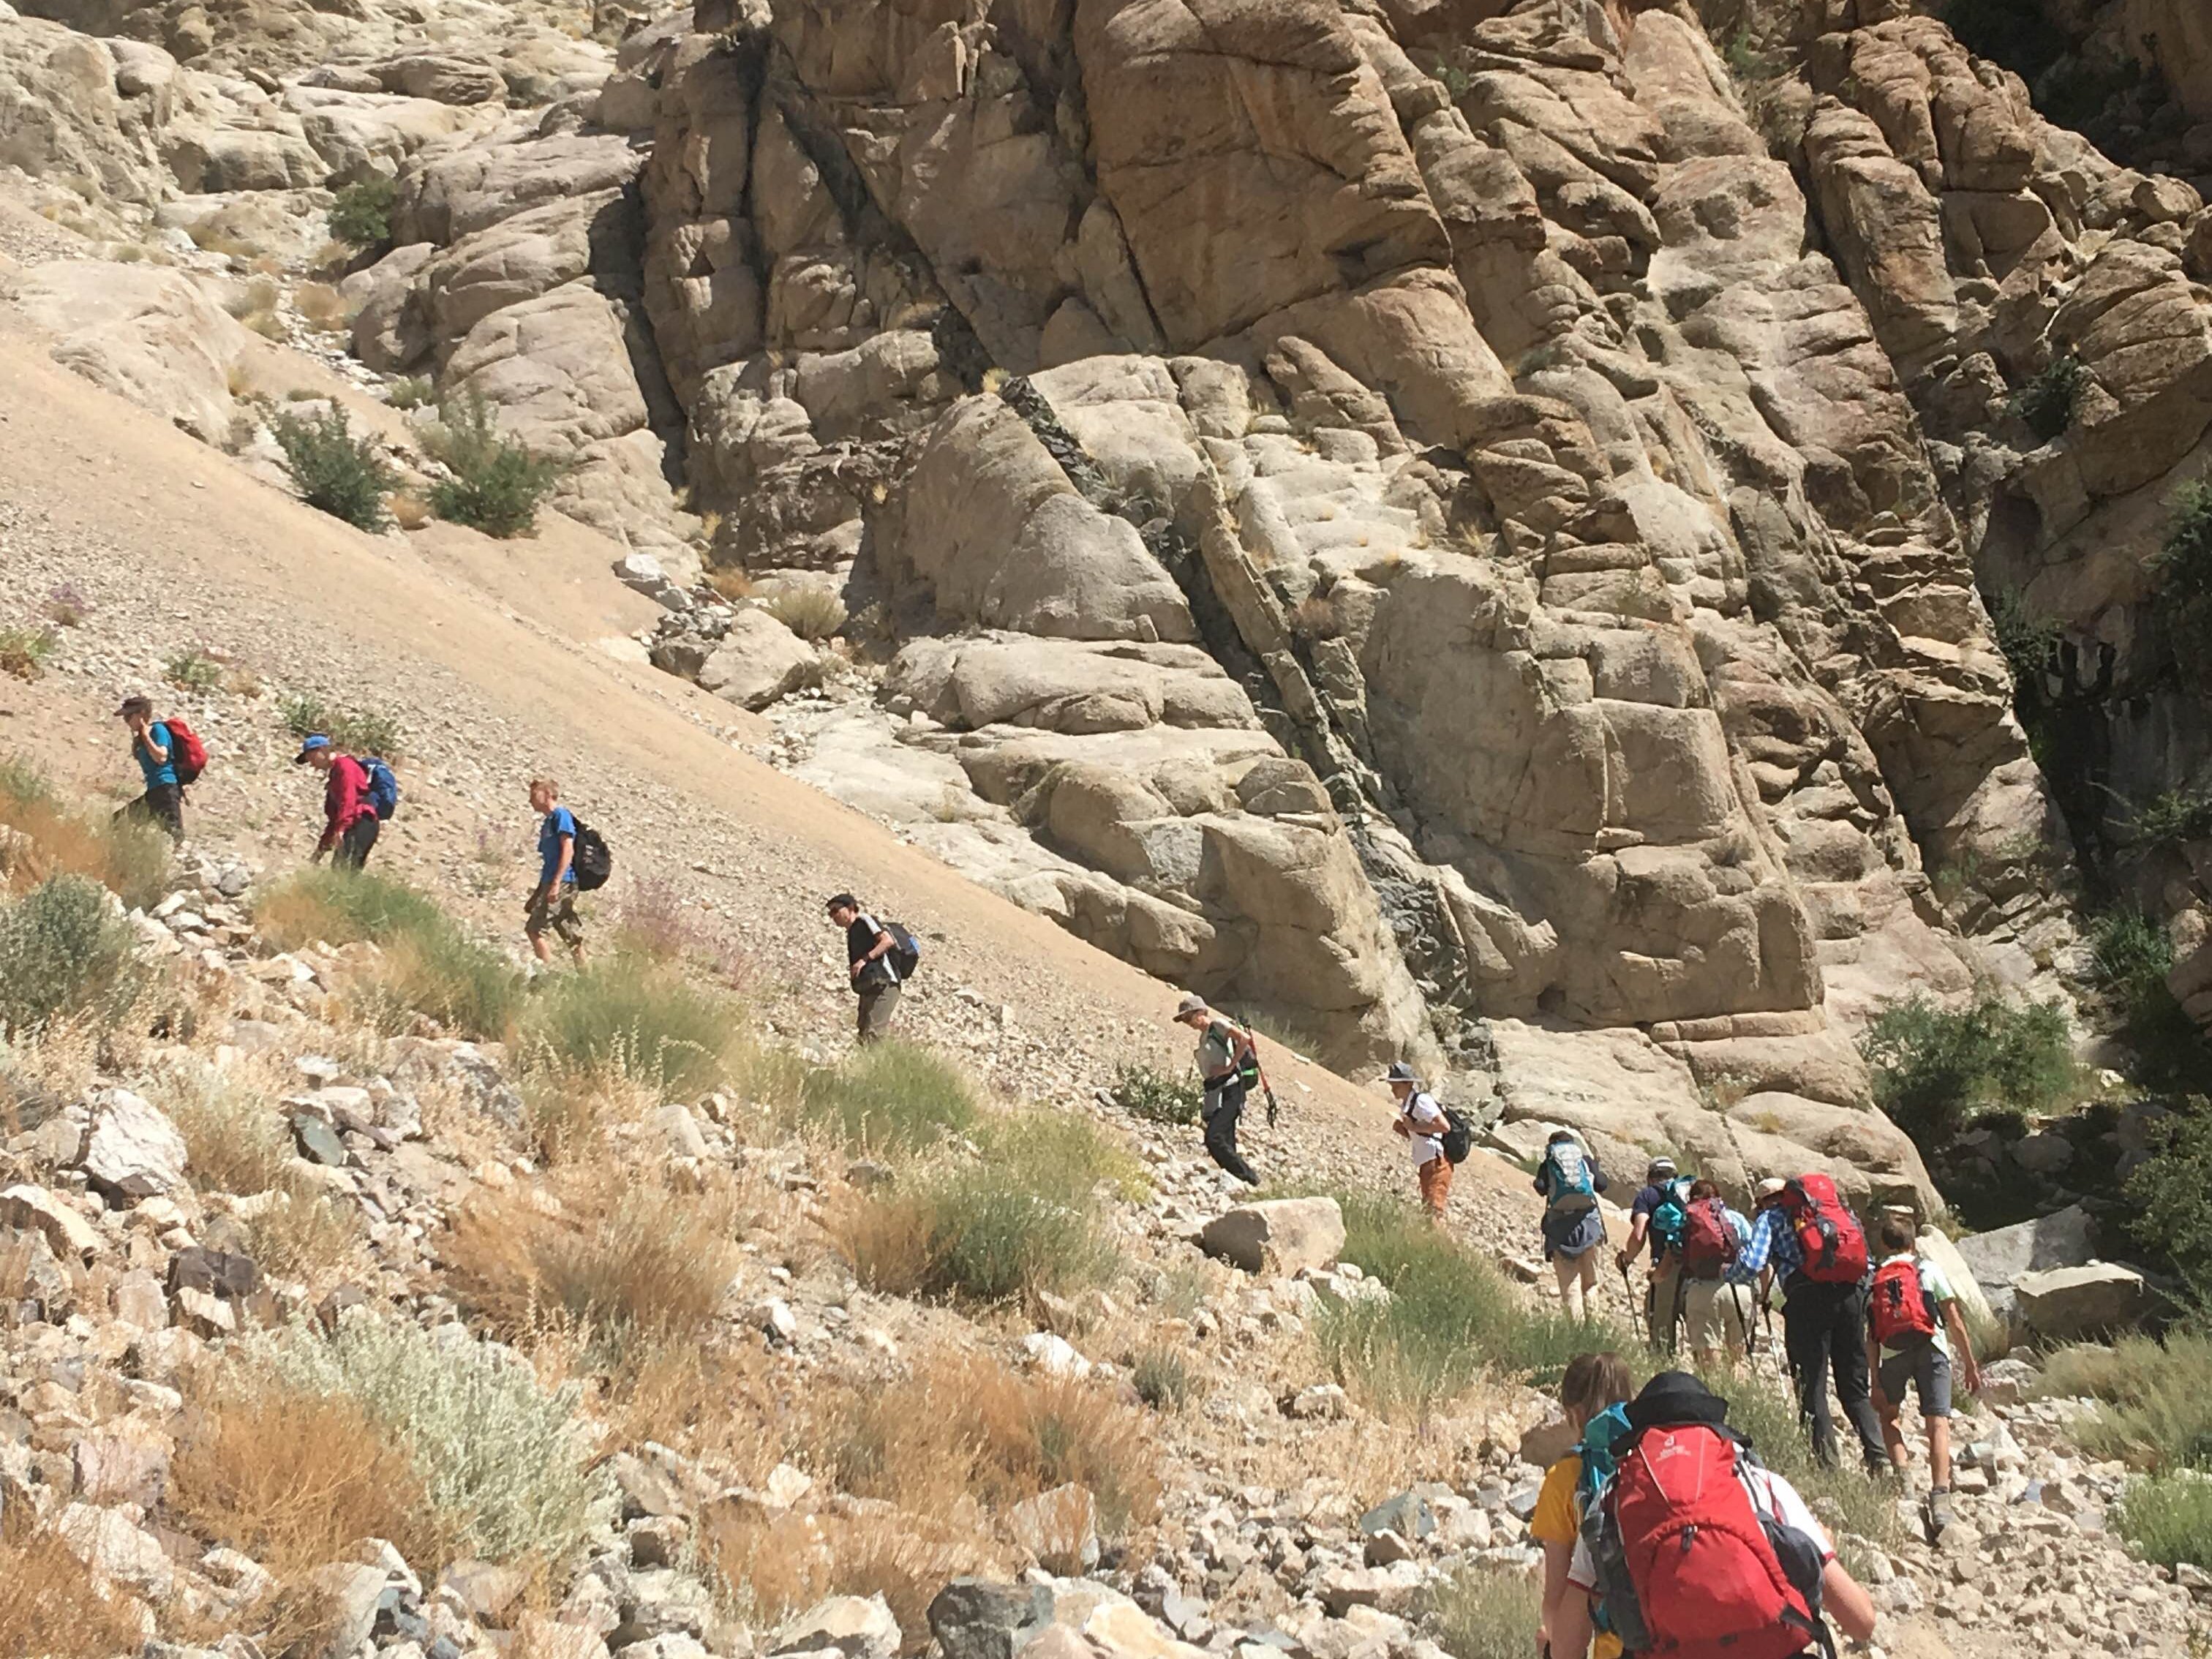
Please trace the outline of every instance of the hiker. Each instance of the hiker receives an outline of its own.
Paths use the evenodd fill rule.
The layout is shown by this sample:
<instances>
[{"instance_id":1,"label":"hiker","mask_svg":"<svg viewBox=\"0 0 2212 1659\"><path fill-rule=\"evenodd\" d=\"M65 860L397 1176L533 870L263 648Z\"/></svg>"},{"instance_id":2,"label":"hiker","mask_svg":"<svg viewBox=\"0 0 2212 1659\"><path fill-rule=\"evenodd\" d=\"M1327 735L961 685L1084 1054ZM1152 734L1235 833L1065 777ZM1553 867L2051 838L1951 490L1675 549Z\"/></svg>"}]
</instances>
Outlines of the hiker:
<instances>
[{"instance_id":1,"label":"hiker","mask_svg":"<svg viewBox=\"0 0 2212 1659\"><path fill-rule=\"evenodd\" d=\"M314 734L305 738L294 763L309 765L325 774L325 828L312 858L318 862L329 854L333 868L357 871L362 868L380 833L381 822L371 795L368 771L358 759L338 751L326 735Z\"/></svg>"},{"instance_id":2,"label":"hiker","mask_svg":"<svg viewBox=\"0 0 2212 1659\"><path fill-rule=\"evenodd\" d=\"M858 999L856 1039L861 1044L872 1043L889 1035L903 987L894 958L897 940L873 915L863 910L854 895L844 891L831 897L826 906L832 922L846 932L850 981Z\"/></svg>"},{"instance_id":3,"label":"hiker","mask_svg":"<svg viewBox=\"0 0 2212 1659\"><path fill-rule=\"evenodd\" d=\"M1546 1260L1552 1263L1564 1312L1578 1322L1595 1313L1599 1248L1606 1239L1606 1226L1598 1198L1610 1185L1598 1164L1571 1129L1553 1130L1532 1184L1547 1202L1540 1224Z\"/></svg>"},{"instance_id":4,"label":"hiker","mask_svg":"<svg viewBox=\"0 0 2212 1659\"><path fill-rule=\"evenodd\" d=\"M1544 1552L1544 1577L1540 1645L1549 1639L1561 1602L1571 1593L1567 1577L1589 1498L1613 1472L1613 1443L1628 1427L1621 1406L1635 1391L1628 1364L1614 1352L1582 1352L1568 1363L1560 1387L1559 1399L1577 1443L1548 1468L1528 1524L1529 1535ZM1609 1632L1601 1632L1594 1644L1594 1659L1620 1659L1621 1644Z\"/></svg>"},{"instance_id":5,"label":"hiker","mask_svg":"<svg viewBox=\"0 0 2212 1659\"><path fill-rule=\"evenodd\" d=\"M1197 1033L1196 1063L1203 1088L1202 1117L1206 1149L1218 1166L1239 1181L1256 1187L1260 1179L1237 1149L1237 1122L1250 1082L1257 1077L1257 1048L1250 1031L1212 1011L1201 996L1188 994L1180 1000L1174 1020Z\"/></svg>"},{"instance_id":6,"label":"hiker","mask_svg":"<svg viewBox=\"0 0 2212 1659\"><path fill-rule=\"evenodd\" d=\"M1749 1334L1749 1303L1742 1286L1728 1279L1752 1231L1750 1220L1727 1205L1716 1182L1702 1178L1692 1184L1685 1218L1676 1285L1683 1340L1701 1366L1715 1364L1724 1348L1731 1365L1747 1348Z\"/></svg>"},{"instance_id":7,"label":"hiker","mask_svg":"<svg viewBox=\"0 0 2212 1659\"><path fill-rule=\"evenodd\" d=\"M538 844L541 860L539 880L526 904L525 933L540 964L551 961L551 946L545 935L550 929L568 947L576 967L581 969L586 961L584 928L576 911L578 824L571 811L560 805L557 781L539 777L528 784L531 808L542 816Z\"/></svg>"},{"instance_id":8,"label":"hiker","mask_svg":"<svg viewBox=\"0 0 2212 1659\"><path fill-rule=\"evenodd\" d=\"M1446 1155L1443 1138L1450 1127L1443 1109L1432 1097L1421 1090L1417 1075L1407 1063L1400 1061L1389 1066L1385 1078L1398 1109L1392 1125L1394 1132L1408 1142L1416 1172L1421 1201L1433 1224L1443 1225L1454 1166Z\"/></svg>"},{"instance_id":9,"label":"hiker","mask_svg":"<svg viewBox=\"0 0 2212 1659\"><path fill-rule=\"evenodd\" d=\"M1825 1613L1856 1642L1870 1640L1877 1618L1872 1599L1837 1559L1832 1541L1790 1483L1759 1463L1749 1443L1726 1427L1727 1403L1687 1372L1658 1373L1623 1411L1629 1432L1613 1443L1615 1470L1591 1501L1567 1572L1569 1589L1547 1622L1552 1659L1583 1659L1599 1630L1616 1637L1628 1653L1664 1652L1679 1659L1724 1659L1731 1654L1770 1659L1834 1649L1822 1622Z\"/></svg>"},{"instance_id":10,"label":"hiker","mask_svg":"<svg viewBox=\"0 0 2212 1659\"><path fill-rule=\"evenodd\" d=\"M1832 1467L1839 1459L1838 1442L1829 1399L1829 1382L1856 1436L1869 1470L1885 1473L1890 1465L1871 1397L1866 1340L1868 1261L1865 1236L1827 1176L1808 1174L1791 1180L1763 1182L1749 1238L1737 1256L1737 1273L1779 1279L1782 1290L1784 1352L1796 1383L1802 1422L1820 1461Z\"/></svg>"},{"instance_id":11,"label":"hiker","mask_svg":"<svg viewBox=\"0 0 2212 1659\"><path fill-rule=\"evenodd\" d=\"M1915 1226L1910 1217L1885 1216L1878 1231L1885 1257L1874 1272L1869 1294L1868 1361L1874 1377L1872 1395L1892 1468L1902 1480L1909 1461L1899 1413L1908 1386L1915 1388L1928 1441L1930 1476L1927 1515L1929 1534L1939 1534L1953 1525L1950 1431L1953 1355L1969 1393L1979 1391L1981 1377L1958 1297L1937 1263L1917 1254Z\"/></svg>"},{"instance_id":12,"label":"hiker","mask_svg":"<svg viewBox=\"0 0 2212 1659\"><path fill-rule=\"evenodd\" d=\"M1617 1267L1626 1279L1636 1257L1649 1245L1652 1260L1644 1301L1646 1336L1653 1347L1672 1348L1675 1339L1673 1321L1677 1299L1678 1250L1687 1200L1688 1183L1682 1180L1672 1158L1662 1155L1650 1160L1645 1182L1632 1204L1629 1239L1616 1255ZM1662 1315L1669 1318L1669 1328L1662 1341L1655 1322Z\"/></svg>"},{"instance_id":13,"label":"hiker","mask_svg":"<svg viewBox=\"0 0 2212 1659\"><path fill-rule=\"evenodd\" d=\"M180 848L185 839L181 807L184 784L179 776L176 745L169 724L155 719L152 701L144 696L126 696L116 712L131 734L132 755L141 770L144 793L117 812L116 818L156 823L167 830L173 845Z\"/></svg>"}]
</instances>

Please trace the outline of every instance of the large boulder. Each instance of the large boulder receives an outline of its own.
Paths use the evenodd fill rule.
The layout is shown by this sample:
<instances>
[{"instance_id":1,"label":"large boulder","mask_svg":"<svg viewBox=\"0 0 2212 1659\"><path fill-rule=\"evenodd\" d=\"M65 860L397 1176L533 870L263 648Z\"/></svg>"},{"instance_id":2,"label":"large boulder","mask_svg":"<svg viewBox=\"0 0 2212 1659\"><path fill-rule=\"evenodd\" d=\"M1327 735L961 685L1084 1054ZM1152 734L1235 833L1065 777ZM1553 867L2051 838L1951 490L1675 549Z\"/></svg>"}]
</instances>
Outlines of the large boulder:
<instances>
[{"instance_id":1,"label":"large boulder","mask_svg":"<svg viewBox=\"0 0 2212 1659\"><path fill-rule=\"evenodd\" d=\"M1250 1273L1284 1276L1333 1265L1342 1249L1347 1234L1340 1209L1334 1198L1316 1197L1264 1200L1239 1206L1207 1223L1198 1236L1200 1248Z\"/></svg>"},{"instance_id":2,"label":"large boulder","mask_svg":"<svg viewBox=\"0 0 2212 1659\"><path fill-rule=\"evenodd\" d=\"M250 343L250 337L197 278L183 271L154 265L70 260L44 264L26 272L13 290L16 304L37 324L58 337L51 353L56 362L213 445L227 441L236 407L229 389L231 371Z\"/></svg>"},{"instance_id":3,"label":"large boulder","mask_svg":"<svg viewBox=\"0 0 2212 1659\"><path fill-rule=\"evenodd\" d=\"M2022 1275L2031 1272L2083 1265L2093 1258L2097 1239L2096 1224L2087 1210L2078 1205L2006 1228L1964 1237L1956 1241L1957 1253L1981 1287L1992 1313L2007 1319L2014 1313L2014 1287Z\"/></svg>"},{"instance_id":4,"label":"large boulder","mask_svg":"<svg viewBox=\"0 0 2212 1659\"><path fill-rule=\"evenodd\" d=\"M767 611L749 606L738 611L723 638L697 673L698 684L724 700L756 711L805 684L819 670L819 653Z\"/></svg>"},{"instance_id":5,"label":"large boulder","mask_svg":"<svg viewBox=\"0 0 2212 1659\"><path fill-rule=\"evenodd\" d=\"M98 40L56 23L16 15L13 10L0 15L0 158L38 178L79 180L94 199L149 210L161 199L167 180L159 143L173 111L176 64L161 49L137 42Z\"/></svg>"},{"instance_id":6,"label":"large boulder","mask_svg":"<svg viewBox=\"0 0 2212 1659\"><path fill-rule=\"evenodd\" d=\"M2016 1321L2031 1336L2056 1343L2106 1335L2133 1328L2150 1308L2152 1297L2141 1273L2119 1264L2093 1261L2078 1266L2033 1270L2021 1273L2013 1283Z\"/></svg>"},{"instance_id":7,"label":"large boulder","mask_svg":"<svg viewBox=\"0 0 2212 1659\"><path fill-rule=\"evenodd\" d=\"M130 1199L146 1198L171 1190L183 1182L187 1155L185 1139L166 1115L142 1097L126 1090L117 1088L104 1091L95 1101L83 1158L84 1172L94 1182Z\"/></svg>"}]
</instances>

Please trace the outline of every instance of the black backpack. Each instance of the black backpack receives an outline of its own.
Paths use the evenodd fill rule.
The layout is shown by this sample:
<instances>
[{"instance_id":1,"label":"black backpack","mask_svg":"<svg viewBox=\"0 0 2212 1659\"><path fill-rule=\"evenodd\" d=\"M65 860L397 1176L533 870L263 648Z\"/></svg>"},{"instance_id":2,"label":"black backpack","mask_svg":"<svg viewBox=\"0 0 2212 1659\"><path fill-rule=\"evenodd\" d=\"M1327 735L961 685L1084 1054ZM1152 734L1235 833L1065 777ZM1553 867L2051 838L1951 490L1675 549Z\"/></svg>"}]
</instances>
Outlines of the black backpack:
<instances>
[{"instance_id":1,"label":"black backpack","mask_svg":"<svg viewBox=\"0 0 2212 1659\"><path fill-rule=\"evenodd\" d=\"M902 983L908 980L919 967L922 948L916 936L903 923L887 920L881 925L892 941L892 947L886 957L898 981Z\"/></svg>"},{"instance_id":2,"label":"black backpack","mask_svg":"<svg viewBox=\"0 0 2212 1659\"><path fill-rule=\"evenodd\" d=\"M1473 1128L1464 1115L1455 1109L1439 1103L1448 1127L1439 1140L1445 1158L1453 1165L1463 1164L1471 1154L1473 1141Z\"/></svg>"},{"instance_id":3,"label":"black backpack","mask_svg":"<svg viewBox=\"0 0 2212 1659\"><path fill-rule=\"evenodd\" d=\"M604 886L611 874L611 853L602 836L580 821L576 822L571 866L576 888L580 891L593 891Z\"/></svg>"}]
</instances>

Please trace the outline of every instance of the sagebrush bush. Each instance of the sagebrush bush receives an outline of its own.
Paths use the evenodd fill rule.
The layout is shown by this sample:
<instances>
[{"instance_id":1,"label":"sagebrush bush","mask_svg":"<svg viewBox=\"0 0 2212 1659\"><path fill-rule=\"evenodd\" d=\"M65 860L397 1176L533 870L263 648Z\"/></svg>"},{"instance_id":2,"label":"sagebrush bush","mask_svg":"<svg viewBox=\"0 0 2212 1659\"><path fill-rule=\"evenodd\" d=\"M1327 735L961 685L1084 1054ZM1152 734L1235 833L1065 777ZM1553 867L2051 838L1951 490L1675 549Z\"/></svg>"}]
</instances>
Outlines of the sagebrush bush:
<instances>
[{"instance_id":1,"label":"sagebrush bush","mask_svg":"<svg viewBox=\"0 0 2212 1659\"><path fill-rule=\"evenodd\" d=\"M800 639L816 642L833 637L847 622L847 607L836 594L822 586L805 586L787 587L775 594L766 604L769 612Z\"/></svg>"},{"instance_id":2,"label":"sagebrush bush","mask_svg":"<svg viewBox=\"0 0 2212 1659\"><path fill-rule=\"evenodd\" d=\"M609 958L553 981L532 1006L524 1032L531 1062L535 1068L586 1076L615 1076L676 1096L701 1097L724 1083L742 1020L735 1003L659 963L634 957Z\"/></svg>"},{"instance_id":3,"label":"sagebrush bush","mask_svg":"<svg viewBox=\"0 0 2212 1659\"><path fill-rule=\"evenodd\" d=\"M532 456L525 447L499 433L490 404L479 392L441 405L439 428L428 441L433 453L453 475L433 483L428 505L438 516L505 539L526 535L534 531L537 510L566 470L558 460Z\"/></svg>"},{"instance_id":4,"label":"sagebrush bush","mask_svg":"<svg viewBox=\"0 0 2212 1659\"><path fill-rule=\"evenodd\" d=\"M333 403L312 419L283 410L272 412L267 419L271 433L285 456L296 488L307 504L368 532L382 530L389 520L384 497L399 481L373 435L354 436L344 411Z\"/></svg>"},{"instance_id":5,"label":"sagebrush bush","mask_svg":"<svg viewBox=\"0 0 2212 1659\"><path fill-rule=\"evenodd\" d=\"M2156 848L2212 838L2212 794L2191 792L2164 792L2134 807L2129 838L2138 845Z\"/></svg>"},{"instance_id":6,"label":"sagebrush bush","mask_svg":"<svg viewBox=\"0 0 2212 1659\"><path fill-rule=\"evenodd\" d=\"M1462 1566L1428 1591L1422 1626L1453 1659L1522 1659L1537 1648L1543 1609L1541 1577L1514 1569L1470 1565Z\"/></svg>"},{"instance_id":7,"label":"sagebrush bush","mask_svg":"<svg viewBox=\"0 0 2212 1659\"><path fill-rule=\"evenodd\" d=\"M328 228L332 238L356 247L369 248L381 246L392 240L391 216L397 201L397 184L393 179L378 175L349 185L337 191L328 215Z\"/></svg>"},{"instance_id":8,"label":"sagebrush bush","mask_svg":"<svg viewBox=\"0 0 2212 1659\"><path fill-rule=\"evenodd\" d=\"M1194 1080L1188 1076L1170 1076L1146 1065L1124 1065L1117 1071L1112 1091L1116 1101L1132 1115L1149 1121L1176 1126L1196 1124L1201 1115L1203 1092Z\"/></svg>"},{"instance_id":9,"label":"sagebrush bush","mask_svg":"<svg viewBox=\"0 0 2212 1659\"><path fill-rule=\"evenodd\" d=\"M59 1021L88 1018L108 1028L126 1018L145 985L131 927L114 913L110 893L88 878L66 873L50 878L20 898L0 905L0 1036L18 1037L36 1033Z\"/></svg>"},{"instance_id":10,"label":"sagebrush bush","mask_svg":"<svg viewBox=\"0 0 2212 1659\"><path fill-rule=\"evenodd\" d=\"M0 889L27 890L60 874L82 874L109 888L128 906L148 909L167 894L172 849L167 835L156 826L132 819L72 812L42 772L21 759L0 756L0 825L15 833L0 847Z\"/></svg>"},{"instance_id":11,"label":"sagebrush bush","mask_svg":"<svg viewBox=\"0 0 2212 1659\"><path fill-rule=\"evenodd\" d=\"M397 716L383 710L336 706L311 693L293 693L279 698L279 711L291 733L300 738L318 733L328 737L337 749L358 757L376 757L392 763L405 753L404 732Z\"/></svg>"},{"instance_id":12,"label":"sagebrush bush","mask_svg":"<svg viewBox=\"0 0 2212 1659\"><path fill-rule=\"evenodd\" d=\"M1345 1216L1347 1239L1340 1255L1391 1290L1389 1301L1326 1305L1314 1325L1319 1351L1337 1377L1388 1419L1421 1419L1462 1395L1486 1371L1552 1380L1574 1355L1593 1346L1620 1346L1618 1332L1567 1319L1554 1310L1532 1309L1489 1261L1429 1222L1422 1212L1395 1199L1363 1191L1334 1194Z\"/></svg>"},{"instance_id":13,"label":"sagebrush bush","mask_svg":"<svg viewBox=\"0 0 2212 1659\"><path fill-rule=\"evenodd\" d=\"M163 677L169 684L188 692L204 694L219 687L222 682L224 672L222 665L200 647L191 647L173 655L164 665Z\"/></svg>"},{"instance_id":14,"label":"sagebrush bush","mask_svg":"<svg viewBox=\"0 0 2212 1659\"><path fill-rule=\"evenodd\" d=\"M2080 1082L2065 1014L2056 1004L2014 1004L1995 990L1984 990L1964 1008L1948 1009L1919 994L1887 1006L1871 1021L1859 1047L1872 1070L1875 1101L1925 1153L1941 1150L1978 1112L1990 1110L2035 1114L2063 1103Z\"/></svg>"},{"instance_id":15,"label":"sagebrush bush","mask_svg":"<svg viewBox=\"0 0 2212 1659\"><path fill-rule=\"evenodd\" d=\"M405 376L389 382L386 392L386 399L390 407L404 410L427 406L435 399L433 382L427 376Z\"/></svg>"},{"instance_id":16,"label":"sagebrush bush","mask_svg":"<svg viewBox=\"0 0 2212 1659\"><path fill-rule=\"evenodd\" d=\"M2070 425L2081 398L2089 382L2088 372L2077 358L2069 353L2056 357L2015 392L2008 404L2011 412L2026 424L2038 439L2046 441L2058 437Z\"/></svg>"},{"instance_id":17,"label":"sagebrush bush","mask_svg":"<svg viewBox=\"0 0 2212 1659\"><path fill-rule=\"evenodd\" d=\"M1150 1346L1133 1355L1130 1378L1139 1399L1156 1408L1170 1411L1181 1410L1194 1392L1194 1382L1188 1362L1179 1349L1164 1346Z\"/></svg>"},{"instance_id":18,"label":"sagebrush bush","mask_svg":"<svg viewBox=\"0 0 2212 1659\"><path fill-rule=\"evenodd\" d=\"M248 1338L241 1345L245 1362L270 1381L303 1395L349 1399L407 1455L437 1520L458 1549L493 1562L532 1558L557 1564L583 1542L605 1492L603 1478L592 1471L592 1448L577 1418L575 1389L541 1390L529 1365L511 1352L471 1338L457 1325L430 1333L404 1322L356 1315L328 1334L305 1322Z\"/></svg>"},{"instance_id":19,"label":"sagebrush bush","mask_svg":"<svg viewBox=\"0 0 2212 1659\"><path fill-rule=\"evenodd\" d=\"M964 1073L925 1047L895 1040L856 1048L833 1066L816 1069L806 1077L793 1115L801 1125L829 1132L854 1149L909 1153L974 1128L980 1113L973 1089Z\"/></svg>"},{"instance_id":20,"label":"sagebrush bush","mask_svg":"<svg viewBox=\"0 0 2212 1659\"><path fill-rule=\"evenodd\" d=\"M26 681L36 679L59 644L58 637L51 628L41 625L13 625L0 629L0 672Z\"/></svg>"},{"instance_id":21,"label":"sagebrush bush","mask_svg":"<svg viewBox=\"0 0 2212 1659\"><path fill-rule=\"evenodd\" d=\"M2162 1127L2154 1152L2129 1173L2123 1188L2131 1231L2140 1246L2168 1262L2185 1283L2200 1314L2212 1311L2212 1206L2204 1198L2212 1189L2212 1109L2194 1098L2185 1103Z\"/></svg>"},{"instance_id":22,"label":"sagebrush bush","mask_svg":"<svg viewBox=\"0 0 2212 1659\"><path fill-rule=\"evenodd\" d=\"M2182 1564L2200 1565L2212 1558L2212 1475L2195 1469L2136 1480L2128 1486L2116 1511L2117 1528L2147 1560L2169 1568Z\"/></svg>"}]
</instances>

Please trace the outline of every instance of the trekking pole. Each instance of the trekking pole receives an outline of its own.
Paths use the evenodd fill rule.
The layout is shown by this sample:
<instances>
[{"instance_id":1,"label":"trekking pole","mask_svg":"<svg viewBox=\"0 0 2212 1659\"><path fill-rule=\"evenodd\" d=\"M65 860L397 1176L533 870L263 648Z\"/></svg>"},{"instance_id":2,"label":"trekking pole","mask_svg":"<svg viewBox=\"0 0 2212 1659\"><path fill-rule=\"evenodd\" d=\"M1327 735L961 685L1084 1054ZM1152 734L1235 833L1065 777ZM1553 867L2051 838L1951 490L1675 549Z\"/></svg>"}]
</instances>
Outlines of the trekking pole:
<instances>
[{"instance_id":1,"label":"trekking pole","mask_svg":"<svg viewBox=\"0 0 2212 1659\"><path fill-rule=\"evenodd\" d=\"M1755 1358L1758 1352L1758 1334L1749 1320L1743 1299L1741 1284L1731 1282L1729 1285L1732 1302L1738 1316L1738 1328L1746 1345L1747 1355Z\"/></svg>"},{"instance_id":2,"label":"trekking pole","mask_svg":"<svg viewBox=\"0 0 2212 1659\"><path fill-rule=\"evenodd\" d=\"M1631 1310L1632 1329L1638 1322L1638 1301L1634 1294L1632 1279L1628 1267L1623 1266L1620 1269L1624 1283L1624 1293L1628 1300ZM1650 1310L1647 1296L1642 1318L1644 1337L1647 1346L1651 1345L1650 1325Z\"/></svg>"}]
</instances>

